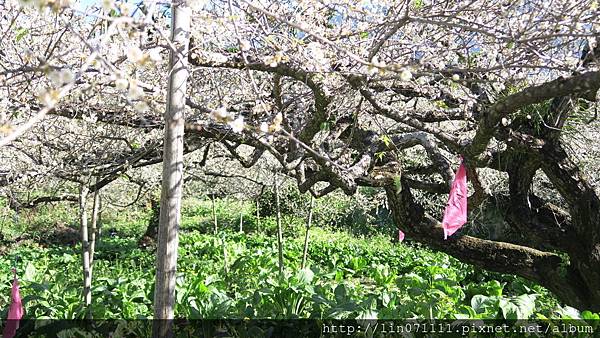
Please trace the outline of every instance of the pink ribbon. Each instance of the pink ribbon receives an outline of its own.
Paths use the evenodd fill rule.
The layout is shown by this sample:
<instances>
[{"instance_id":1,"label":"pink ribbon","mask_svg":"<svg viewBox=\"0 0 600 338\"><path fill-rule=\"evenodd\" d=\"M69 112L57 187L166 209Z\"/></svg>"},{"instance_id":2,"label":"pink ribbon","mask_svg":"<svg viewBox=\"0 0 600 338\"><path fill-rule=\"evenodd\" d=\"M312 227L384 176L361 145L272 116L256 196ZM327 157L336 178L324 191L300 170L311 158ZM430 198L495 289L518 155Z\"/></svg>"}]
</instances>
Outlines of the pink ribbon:
<instances>
[{"instance_id":1,"label":"pink ribbon","mask_svg":"<svg viewBox=\"0 0 600 338\"><path fill-rule=\"evenodd\" d=\"M448 202L444 214L442 224L444 231L444 239L446 239L460 229L467 221L467 180L466 169L461 156L461 162L451 186Z\"/></svg>"},{"instance_id":2,"label":"pink ribbon","mask_svg":"<svg viewBox=\"0 0 600 338\"><path fill-rule=\"evenodd\" d=\"M405 236L405 235L399 228L398 231L398 241L401 242L404 240Z\"/></svg>"},{"instance_id":3,"label":"pink ribbon","mask_svg":"<svg viewBox=\"0 0 600 338\"><path fill-rule=\"evenodd\" d=\"M16 275L16 270L13 268L14 278L11 293L11 302L6 323L3 332L3 338L13 338L16 334L16 332L19 327L19 322L22 317L24 312L20 295L19 284Z\"/></svg>"}]
</instances>

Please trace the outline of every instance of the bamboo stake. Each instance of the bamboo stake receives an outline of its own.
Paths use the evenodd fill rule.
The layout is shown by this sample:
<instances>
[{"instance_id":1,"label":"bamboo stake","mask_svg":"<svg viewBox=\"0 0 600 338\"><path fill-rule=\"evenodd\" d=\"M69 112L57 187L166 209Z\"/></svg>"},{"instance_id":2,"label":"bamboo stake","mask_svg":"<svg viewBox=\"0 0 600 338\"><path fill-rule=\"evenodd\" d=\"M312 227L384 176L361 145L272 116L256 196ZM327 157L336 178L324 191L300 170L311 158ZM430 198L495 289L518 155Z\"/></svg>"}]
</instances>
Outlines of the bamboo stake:
<instances>
[{"instance_id":1,"label":"bamboo stake","mask_svg":"<svg viewBox=\"0 0 600 338\"><path fill-rule=\"evenodd\" d=\"M216 235L218 231L218 224L216 212L216 208L215 201L216 197L214 193L212 194L211 195L212 211L214 230L214 234Z\"/></svg>"},{"instance_id":2,"label":"bamboo stake","mask_svg":"<svg viewBox=\"0 0 600 338\"><path fill-rule=\"evenodd\" d=\"M276 214L277 230L278 252L279 274L280 278L283 278L283 239L281 219L280 206L279 184L276 173L274 177L274 181L276 200Z\"/></svg>"},{"instance_id":3,"label":"bamboo stake","mask_svg":"<svg viewBox=\"0 0 600 338\"><path fill-rule=\"evenodd\" d=\"M85 308L87 313L86 316L91 318L91 273L89 249L89 240L86 205L86 200L89 190L86 184L80 184L79 203L80 231L82 247L82 259L83 281L83 288L82 295Z\"/></svg>"},{"instance_id":4,"label":"bamboo stake","mask_svg":"<svg viewBox=\"0 0 600 338\"><path fill-rule=\"evenodd\" d=\"M313 212L314 204L314 197L315 196L311 195L310 203L307 222L306 225L306 229L304 242L303 255L301 266L302 269L304 269L306 265L309 240L309 231L311 227L312 221Z\"/></svg>"}]
</instances>

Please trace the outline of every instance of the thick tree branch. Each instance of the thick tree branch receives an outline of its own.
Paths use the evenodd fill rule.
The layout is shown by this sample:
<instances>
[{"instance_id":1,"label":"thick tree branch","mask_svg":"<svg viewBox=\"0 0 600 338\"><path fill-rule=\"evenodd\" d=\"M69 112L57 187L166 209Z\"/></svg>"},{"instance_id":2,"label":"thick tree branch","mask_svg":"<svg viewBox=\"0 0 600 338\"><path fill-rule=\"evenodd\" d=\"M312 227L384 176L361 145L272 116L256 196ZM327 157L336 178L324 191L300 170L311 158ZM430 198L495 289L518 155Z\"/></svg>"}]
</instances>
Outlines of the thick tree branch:
<instances>
[{"instance_id":1,"label":"thick tree branch","mask_svg":"<svg viewBox=\"0 0 600 338\"><path fill-rule=\"evenodd\" d=\"M436 128L427 125L423 122L413 117L408 116L402 113L397 111L393 108L379 102L370 91L364 88L360 88L359 90L362 95L373 107L378 113L395 121L403 123L418 130L427 132L433 135L449 147L458 150L461 148L457 138Z\"/></svg>"},{"instance_id":2,"label":"thick tree branch","mask_svg":"<svg viewBox=\"0 0 600 338\"><path fill-rule=\"evenodd\" d=\"M518 245L481 239L469 236L456 235L444 241L443 230L439 222L425 213L423 208L414 201L409 184L403 178L401 185L390 182L385 186L386 192L395 222L407 235L436 249L447 253L461 260L493 271L516 274L534 281L548 288L562 298L570 300L580 306L586 308L598 308L589 297L588 290L581 290L581 276L577 274L563 274L561 267L563 263L558 255Z\"/></svg>"},{"instance_id":3,"label":"thick tree branch","mask_svg":"<svg viewBox=\"0 0 600 338\"><path fill-rule=\"evenodd\" d=\"M480 119L477 131L466 152L470 157L474 157L482 153L486 148L489 141L493 135L495 129L499 127L502 118L506 117L524 107L532 104L539 103L552 98L578 94L593 91L597 91L600 87L600 71L594 71L566 78L561 78L536 86L529 87L517 93L508 96L500 100L486 110Z\"/></svg>"},{"instance_id":4,"label":"thick tree branch","mask_svg":"<svg viewBox=\"0 0 600 338\"><path fill-rule=\"evenodd\" d=\"M327 108L332 99L327 93L321 81L313 74L292 66L284 62L278 63L276 65L266 64L262 61L254 60L245 63L241 56L236 54L226 56L227 60L214 61L197 53L190 53L189 60L190 64L200 67L240 69L238 70L246 69L276 74L293 78L309 87L313 93L314 99L315 112L309 117L301 131L297 133L298 137L302 142L309 143L314 135L320 130L321 124L327 120L328 116Z\"/></svg>"}]
</instances>

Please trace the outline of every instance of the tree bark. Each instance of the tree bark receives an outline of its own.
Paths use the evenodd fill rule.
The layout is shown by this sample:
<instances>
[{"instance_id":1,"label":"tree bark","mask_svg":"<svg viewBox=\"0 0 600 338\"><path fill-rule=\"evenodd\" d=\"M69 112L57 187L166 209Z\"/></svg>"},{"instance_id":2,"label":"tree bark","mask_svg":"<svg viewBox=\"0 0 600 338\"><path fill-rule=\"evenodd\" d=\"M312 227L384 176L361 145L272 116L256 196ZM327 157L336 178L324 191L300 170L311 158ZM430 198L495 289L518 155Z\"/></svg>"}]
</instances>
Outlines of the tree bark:
<instances>
[{"instance_id":1,"label":"tree bark","mask_svg":"<svg viewBox=\"0 0 600 338\"><path fill-rule=\"evenodd\" d=\"M598 267L594 262L594 253L590 254L587 258L571 256L571 264L564 263L559 255L516 244L486 240L474 237L457 235L452 237L447 240L443 240L443 229L438 221L425 213L423 207L415 202L409 184L403 179L399 179L402 183L398 185L391 182L386 186L386 193L395 223L410 237L435 249L449 254L462 261L493 271L518 275L533 281L549 289L561 300L570 305L583 310L588 309L595 311L600 310L600 301L595 290L600 290L599 286L594 279L597 273L589 268ZM542 219L544 212L538 212L533 218ZM522 216L509 215L515 222ZM512 213L522 211L522 209L514 209Z\"/></svg>"},{"instance_id":2,"label":"tree bark","mask_svg":"<svg viewBox=\"0 0 600 338\"><path fill-rule=\"evenodd\" d=\"M304 269L306 264L307 256L309 241L309 231L311 227L312 223L313 210L314 206L314 196L311 195L308 216L306 225L306 229L304 241L303 256L301 266L302 269Z\"/></svg>"},{"instance_id":3,"label":"tree bark","mask_svg":"<svg viewBox=\"0 0 600 338\"><path fill-rule=\"evenodd\" d=\"M189 72L187 64L187 57L190 34L191 11L186 0L173 0L171 4L171 40L176 50L171 50L169 64L170 74L167 93L167 105L165 113L165 123L162 180L161 205L158 236L156 278L154 296L154 317L153 338L173 337L173 321L174 316L178 239L178 231L180 226L183 179L184 118L186 96L186 89Z\"/></svg>"},{"instance_id":4,"label":"tree bark","mask_svg":"<svg viewBox=\"0 0 600 338\"><path fill-rule=\"evenodd\" d=\"M82 256L83 284L83 289L82 294L84 305L86 309L86 317L90 318L91 312L91 277L90 254L90 249L87 218L86 201L89 189L86 184L80 184L79 203L80 229L81 234Z\"/></svg>"},{"instance_id":5,"label":"tree bark","mask_svg":"<svg viewBox=\"0 0 600 338\"><path fill-rule=\"evenodd\" d=\"M160 205L160 200L156 196L151 196L150 199L151 216L149 220L145 231L138 241L138 247L143 248L155 248L158 238L158 229L160 221L160 212L161 210Z\"/></svg>"},{"instance_id":6,"label":"tree bark","mask_svg":"<svg viewBox=\"0 0 600 338\"><path fill-rule=\"evenodd\" d=\"M551 147L542 149L545 160L542 164L542 169L546 174L555 188L565 199L569 207L569 213L571 221L570 233L574 240L565 251L569 254L570 262L568 269L568 274L580 282L571 286L578 289L580 296L580 309L588 308L600 312L600 199L579 168L569 157L559 144L555 144ZM577 304L574 299L572 304Z\"/></svg>"}]
</instances>

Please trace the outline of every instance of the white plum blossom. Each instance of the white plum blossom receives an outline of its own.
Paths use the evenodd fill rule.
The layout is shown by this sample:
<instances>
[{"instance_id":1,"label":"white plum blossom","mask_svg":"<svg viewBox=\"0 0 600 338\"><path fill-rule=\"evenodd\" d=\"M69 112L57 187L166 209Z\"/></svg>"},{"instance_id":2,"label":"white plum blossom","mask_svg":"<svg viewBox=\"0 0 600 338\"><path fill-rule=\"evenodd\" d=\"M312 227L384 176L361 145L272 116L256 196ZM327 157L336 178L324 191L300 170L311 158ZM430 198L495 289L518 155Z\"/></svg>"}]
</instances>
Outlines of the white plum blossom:
<instances>
[{"instance_id":1,"label":"white plum blossom","mask_svg":"<svg viewBox=\"0 0 600 338\"><path fill-rule=\"evenodd\" d=\"M222 54L212 52L208 54L208 59L213 62L218 63L224 63L228 61L228 57Z\"/></svg>"},{"instance_id":2,"label":"white plum blossom","mask_svg":"<svg viewBox=\"0 0 600 338\"><path fill-rule=\"evenodd\" d=\"M233 119L232 114L228 112L225 106L222 106L215 110L212 110L211 113L212 118L219 122L228 122L232 120Z\"/></svg>"},{"instance_id":3,"label":"white plum blossom","mask_svg":"<svg viewBox=\"0 0 600 338\"><path fill-rule=\"evenodd\" d=\"M309 53L309 56L313 63L317 64L317 69L322 71L323 70L327 70L329 67L331 62L325 55L324 49L318 42L312 42L307 45L307 49Z\"/></svg>"},{"instance_id":4,"label":"white plum blossom","mask_svg":"<svg viewBox=\"0 0 600 338\"><path fill-rule=\"evenodd\" d=\"M367 68L367 73L370 75L374 75L378 74L379 70L375 67L371 65L370 64Z\"/></svg>"},{"instance_id":5,"label":"white plum blossom","mask_svg":"<svg viewBox=\"0 0 600 338\"><path fill-rule=\"evenodd\" d=\"M251 49L251 45L249 41L247 40L240 40L239 45L240 43L240 49L243 51L247 51Z\"/></svg>"},{"instance_id":6,"label":"white plum blossom","mask_svg":"<svg viewBox=\"0 0 600 338\"><path fill-rule=\"evenodd\" d=\"M9 111L9 101L7 98L3 98L5 99L0 100L0 124L5 124L7 120L7 114Z\"/></svg>"},{"instance_id":7,"label":"white plum blossom","mask_svg":"<svg viewBox=\"0 0 600 338\"><path fill-rule=\"evenodd\" d=\"M282 52L276 52L275 55L269 56L263 58L263 62L271 67L277 67L278 64L286 59L283 54Z\"/></svg>"},{"instance_id":8,"label":"white plum blossom","mask_svg":"<svg viewBox=\"0 0 600 338\"><path fill-rule=\"evenodd\" d=\"M71 4L71 0L19 0L20 5L39 9L43 9L45 7L51 6L57 8L67 7Z\"/></svg>"},{"instance_id":9,"label":"white plum blossom","mask_svg":"<svg viewBox=\"0 0 600 338\"><path fill-rule=\"evenodd\" d=\"M148 51L148 55L150 60L155 63L162 61L162 57L160 53L161 49L159 48L153 48Z\"/></svg>"},{"instance_id":10,"label":"white plum blossom","mask_svg":"<svg viewBox=\"0 0 600 338\"><path fill-rule=\"evenodd\" d=\"M272 107L269 103L263 102L257 102L253 108L252 109L252 113L255 114L267 113L267 112L271 111Z\"/></svg>"},{"instance_id":11,"label":"white plum blossom","mask_svg":"<svg viewBox=\"0 0 600 338\"><path fill-rule=\"evenodd\" d=\"M270 56L269 57L265 57L263 60L263 62L271 67L277 67L278 63L275 59L274 57Z\"/></svg>"},{"instance_id":12,"label":"white plum blossom","mask_svg":"<svg viewBox=\"0 0 600 338\"><path fill-rule=\"evenodd\" d=\"M379 60L377 56L374 56L372 59L371 63L372 63L374 67L385 67L385 62Z\"/></svg>"},{"instance_id":13,"label":"white plum blossom","mask_svg":"<svg viewBox=\"0 0 600 338\"><path fill-rule=\"evenodd\" d=\"M131 81L129 86L128 97L131 100L135 100L140 98L144 95L143 90L140 86L139 87L135 81Z\"/></svg>"},{"instance_id":14,"label":"white plum blossom","mask_svg":"<svg viewBox=\"0 0 600 338\"><path fill-rule=\"evenodd\" d=\"M120 79L115 80L115 87L120 90L124 90L127 89L128 85L129 85L129 81L127 79L123 78L118 78Z\"/></svg>"},{"instance_id":15,"label":"white plum blossom","mask_svg":"<svg viewBox=\"0 0 600 338\"><path fill-rule=\"evenodd\" d=\"M134 8L134 4L129 2L122 2L119 4L119 8L123 16L128 16L132 13Z\"/></svg>"},{"instance_id":16,"label":"white plum blossom","mask_svg":"<svg viewBox=\"0 0 600 338\"><path fill-rule=\"evenodd\" d=\"M96 123L98 120L98 118L96 114L88 114L90 115L84 114L82 117L83 121L85 121L89 123Z\"/></svg>"},{"instance_id":17,"label":"white plum blossom","mask_svg":"<svg viewBox=\"0 0 600 338\"><path fill-rule=\"evenodd\" d=\"M371 62L370 66L369 64L367 70L369 75L384 74L385 72L386 63L382 61L379 61L378 57L374 56L371 61Z\"/></svg>"},{"instance_id":18,"label":"white plum blossom","mask_svg":"<svg viewBox=\"0 0 600 338\"><path fill-rule=\"evenodd\" d=\"M412 74L410 70L405 68L400 73L400 80L406 82L411 80L412 78Z\"/></svg>"},{"instance_id":19,"label":"white plum blossom","mask_svg":"<svg viewBox=\"0 0 600 338\"><path fill-rule=\"evenodd\" d=\"M207 3L207 0L192 0L194 1L190 1L190 8L194 11L199 11L203 9Z\"/></svg>"},{"instance_id":20,"label":"white plum blossom","mask_svg":"<svg viewBox=\"0 0 600 338\"><path fill-rule=\"evenodd\" d=\"M0 100L0 111L7 111L9 109L10 103L9 99L6 97L5 97Z\"/></svg>"},{"instance_id":21,"label":"white plum blossom","mask_svg":"<svg viewBox=\"0 0 600 338\"><path fill-rule=\"evenodd\" d=\"M43 89L39 92L38 96L38 100L45 106L48 108L52 108L55 106L59 99L59 93L56 89L46 88L48 89Z\"/></svg>"},{"instance_id":22,"label":"white plum blossom","mask_svg":"<svg viewBox=\"0 0 600 338\"><path fill-rule=\"evenodd\" d=\"M139 101L134 104L134 110L139 113L142 113L146 112L149 108L148 104L144 101Z\"/></svg>"},{"instance_id":23,"label":"white plum blossom","mask_svg":"<svg viewBox=\"0 0 600 338\"><path fill-rule=\"evenodd\" d=\"M72 82L74 80L74 76L72 72L70 70L66 69L61 69L63 70L56 70L49 73L48 76L52 83L56 86L61 86L64 84Z\"/></svg>"},{"instance_id":24,"label":"white plum blossom","mask_svg":"<svg viewBox=\"0 0 600 338\"><path fill-rule=\"evenodd\" d=\"M262 122L259 129L261 133L268 133L269 129L268 123L266 122Z\"/></svg>"},{"instance_id":25,"label":"white plum blossom","mask_svg":"<svg viewBox=\"0 0 600 338\"><path fill-rule=\"evenodd\" d=\"M274 119L273 119L272 123L269 127L269 131L272 132L277 132L281 130L281 124L283 120L283 117L281 112L278 112Z\"/></svg>"},{"instance_id":26,"label":"white plum blossom","mask_svg":"<svg viewBox=\"0 0 600 338\"><path fill-rule=\"evenodd\" d=\"M48 74L48 77L52 83L56 86L58 86L62 85L62 83L60 79L60 76L59 71L53 71Z\"/></svg>"},{"instance_id":27,"label":"white plum blossom","mask_svg":"<svg viewBox=\"0 0 600 338\"><path fill-rule=\"evenodd\" d=\"M115 1L113 0L102 0L102 6L104 10L109 11L115 8Z\"/></svg>"},{"instance_id":28,"label":"white plum blossom","mask_svg":"<svg viewBox=\"0 0 600 338\"><path fill-rule=\"evenodd\" d=\"M242 116L240 116L236 118L236 119L229 123L230 128L231 126L232 131L236 133L240 133L243 131L244 127L244 117Z\"/></svg>"},{"instance_id":29,"label":"white plum blossom","mask_svg":"<svg viewBox=\"0 0 600 338\"><path fill-rule=\"evenodd\" d=\"M128 47L126 51L126 55L128 60L134 63L142 63L145 59L147 57L143 52L138 46L133 45L133 46Z\"/></svg>"},{"instance_id":30,"label":"white plum blossom","mask_svg":"<svg viewBox=\"0 0 600 338\"><path fill-rule=\"evenodd\" d=\"M186 151L198 151L210 141L237 148L231 161L262 155L256 166L259 171L285 157L299 170L286 173L300 178L303 164L309 175L325 174L313 193L331 184L331 188L347 191L388 171L401 173L406 167L437 166L436 152L411 149L410 144L431 138L428 147L438 147L446 158L454 160L460 151L477 158L512 149L505 131L509 128L532 136L533 143L520 145L518 152L538 143L534 139L547 137L541 115L552 102L582 118L566 120L568 128L556 140L574 154L583 154L582 163L600 162L600 154L588 140L600 133L597 121L586 123L598 102L597 73L600 63L596 55L599 21L596 0L457 1L353 0L257 0L229 1L188 0L193 12L188 36L174 47L189 47L186 95L168 96L168 79L175 69L167 65L171 12L162 2L118 0L86 1L72 9L57 10L66 0L0 0L0 30L7 36L0 39L0 100L7 98L9 103L0 102L0 133L32 121L34 128L20 139L17 147L2 147L8 155L15 151L25 162L14 166L16 172L38 164L53 182L66 174L103 175L123 168L122 159L130 159L133 179L160 149L160 130L151 130L170 98L187 102L188 121L199 127L219 125L208 132L196 131L207 140L186 143ZM502 194L503 168L479 170L484 194ZM245 170L222 162L212 147L207 159L207 169ZM402 148L381 147L376 135L388 135L409 142ZM551 159L554 144L546 144L548 152L530 152ZM415 203L434 204L419 193L414 196ZM43 114L60 104L62 108L46 119ZM151 167L153 179L147 186L157 184L156 166ZM425 174L412 177L425 183L432 178ZM131 144L150 147L142 155ZM414 162L397 160L419 153ZM600 171L590 183L600 183ZM474 171L481 161L470 161ZM56 186L71 190L72 183ZM500 112L483 114L494 107ZM56 171L47 164L58 162ZM587 303L600 304L600 297ZM12 6L17 1L29 7ZM27 191L16 185L15 191Z\"/></svg>"}]
</instances>

